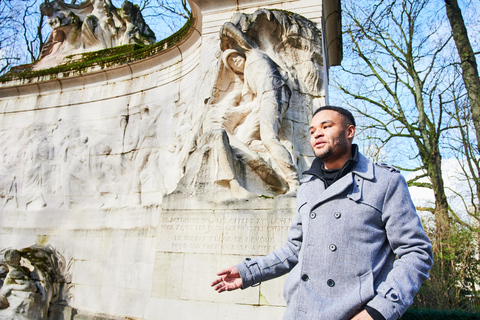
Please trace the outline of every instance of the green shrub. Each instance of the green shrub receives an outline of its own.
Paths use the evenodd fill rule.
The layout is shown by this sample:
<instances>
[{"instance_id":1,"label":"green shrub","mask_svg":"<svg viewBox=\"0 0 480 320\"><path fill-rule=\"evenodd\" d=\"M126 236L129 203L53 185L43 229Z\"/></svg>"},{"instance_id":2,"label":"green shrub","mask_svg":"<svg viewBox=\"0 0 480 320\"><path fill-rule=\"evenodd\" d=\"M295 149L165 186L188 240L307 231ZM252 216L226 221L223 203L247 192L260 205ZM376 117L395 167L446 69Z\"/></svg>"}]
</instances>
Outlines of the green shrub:
<instances>
[{"instance_id":1,"label":"green shrub","mask_svg":"<svg viewBox=\"0 0 480 320\"><path fill-rule=\"evenodd\" d=\"M408 309L405 313L401 318L401 320L480 320L480 313L476 312L455 311L443 310L416 309Z\"/></svg>"}]
</instances>

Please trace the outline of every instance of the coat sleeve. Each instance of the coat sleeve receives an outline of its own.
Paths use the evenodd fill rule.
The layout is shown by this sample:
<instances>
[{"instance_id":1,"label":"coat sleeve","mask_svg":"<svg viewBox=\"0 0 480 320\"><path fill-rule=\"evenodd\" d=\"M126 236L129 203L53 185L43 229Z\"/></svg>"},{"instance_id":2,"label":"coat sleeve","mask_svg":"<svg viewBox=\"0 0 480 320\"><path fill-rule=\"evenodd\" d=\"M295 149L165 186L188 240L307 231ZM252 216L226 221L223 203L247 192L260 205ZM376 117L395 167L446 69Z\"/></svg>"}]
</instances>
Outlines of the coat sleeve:
<instances>
[{"instance_id":1,"label":"coat sleeve","mask_svg":"<svg viewBox=\"0 0 480 320\"><path fill-rule=\"evenodd\" d=\"M405 179L398 173L392 173L384 199L382 214L382 219L385 227L387 238L396 258L392 268L383 282L379 285L375 296L367 305L378 311L388 320L399 318L413 302L413 298L420 288L421 284L426 280L433 262L431 244L424 231L413 203L411 199Z\"/></svg>"},{"instance_id":2,"label":"coat sleeve","mask_svg":"<svg viewBox=\"0 0 480 320\"><path fill-rule=\"evenodd\" d=\"M289 272L298 262L298 255L301 247L303 235L302 226L302 219L297 207L295 216L289 229L288 238L284 246L272 252L266 256L254 258L247 258L241 263L236 265L242 279L242 290L256 284L281 276Z\"/></svg>"}]
</instances>

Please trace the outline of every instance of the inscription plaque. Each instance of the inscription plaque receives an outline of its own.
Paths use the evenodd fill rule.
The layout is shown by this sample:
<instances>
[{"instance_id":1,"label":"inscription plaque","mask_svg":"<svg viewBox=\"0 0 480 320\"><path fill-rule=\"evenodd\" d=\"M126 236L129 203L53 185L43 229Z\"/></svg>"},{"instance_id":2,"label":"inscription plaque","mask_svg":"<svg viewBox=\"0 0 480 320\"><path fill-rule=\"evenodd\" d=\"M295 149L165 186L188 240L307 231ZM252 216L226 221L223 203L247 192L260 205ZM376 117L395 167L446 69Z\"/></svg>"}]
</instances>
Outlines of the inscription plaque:
<instances>
[{"instance_id":1,"label":"inscription plaque","mask_svg":"<svg viewBox=\"0 0 480 320\"><path fill-rule=\"evenodd\" d=\"M291 205L283 206L280 210L278 207L253 210L248 208L249 204L244 204L235 209L226 208L211 210L173 210L163 209L159 222L157 250L168 252L201 253L206 253L236 255L264 255L281 246L286 241L290 224L294 214L294 209Z\"/></svg>"}]
</instances>

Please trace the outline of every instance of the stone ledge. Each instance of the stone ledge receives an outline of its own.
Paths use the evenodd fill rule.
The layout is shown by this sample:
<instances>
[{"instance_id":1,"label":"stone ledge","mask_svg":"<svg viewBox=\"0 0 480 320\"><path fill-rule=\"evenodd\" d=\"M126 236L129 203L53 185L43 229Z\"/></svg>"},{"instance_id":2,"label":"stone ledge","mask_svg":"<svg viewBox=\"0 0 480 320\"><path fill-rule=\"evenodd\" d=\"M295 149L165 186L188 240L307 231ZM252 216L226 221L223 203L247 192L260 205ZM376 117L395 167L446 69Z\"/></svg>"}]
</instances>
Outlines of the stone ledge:
<instances>
[{"instance_id":1,"label":"stone ledge","mask_svg":"<svg viewBox=\"0 0 480 320\"><path fill-rule=\"evenodd\" d=\"M96 76L99 71L104 71L127 65L159 55L178 47L195 33L196 22L196 18L192 16L181 29L169 37L149 46L142 46L133 44L70 56L68 62L49 69L32 71L33 64L20 66L17 67L7 74L0 77L0 96L9 96L1 94L3 88L9 88L34 83L57 81L61 81L65 78L69 78L86 77L92 75ZM131 68L127 68L129 72Z\"/></svg>"}]
</instances>

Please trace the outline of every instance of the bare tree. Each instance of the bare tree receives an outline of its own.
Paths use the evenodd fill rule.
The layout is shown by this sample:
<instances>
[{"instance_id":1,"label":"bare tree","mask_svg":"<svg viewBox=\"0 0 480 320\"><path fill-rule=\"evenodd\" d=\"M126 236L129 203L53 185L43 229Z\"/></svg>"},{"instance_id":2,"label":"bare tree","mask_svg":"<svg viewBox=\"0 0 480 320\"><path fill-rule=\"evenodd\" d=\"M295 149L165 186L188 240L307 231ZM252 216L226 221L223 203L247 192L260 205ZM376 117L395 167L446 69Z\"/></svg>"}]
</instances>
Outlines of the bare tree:
<instances>
[{"instance_id":1,"label":"bare tree","mask_svg":"<svg viewBox=\"0 0 480 320\"><path fill-rule=\"evenodd\" d=\"M465 227L480 235L480 210L479 206L480 192L480 154L478 151L474 123L468 97L463 87L463 82L457 81L457 85L452 86L451 97L455 107L447 111L451 119L452 124L456 126L456 130L449 131L446 137L444 145L449 149L458 161L458 170L454 176L458 183L464 187L460 189L449 189L460 201L463 205L463 211L467 213L468 217L461 217L455 216L456 221ZM460 76L461 71L457 65L457 72Z\"/></svg>"},{"instance_id":2,"label":"bare tree","mask_svg":"<svg viewBox=\"0 0 480 320\"><path fill-rule=\"evenodd\" d=\"M377 138L383 145L401 138L403 145L413 145L414 149L405 151L420 160L418 166L408 169L426 172L409 181L409 185L429 188L433 190L435 201L434 213L436 218L436 225L439 230L448 231L450 209L444 187L440 141L443 131L450 129L444 117L446 101L442 98L450 85L443 80L447 77L442 54L450 38L440 39L436 35L441 26L432 24L426 25L424 17L436 14L429 11L429 0L420 1L406 0L400 1L386 0L377 2L372 6L371 2L347 1L343 10L347 48L355 57L350 64L343 64L341 73L335 80L339 89L354 101L349 101L358 113L369 120L368 128L376 129ZM428 177L429 183L419 181L424 177Z\"/></svg>"},{"instance_id":3,"label":"bare tree","mask_svg":"<svg viewBox=\"0 0 480 320\"><path fill-rule=\"evenodd\" d=\"M17 45L16 41L18 30L18 25L16 19L19 13L18 9L15 5L14 1L10 0L0 1L0 24L1 28L0 37L0 74L2 74L12 66L19 63L20 59L16 53Z\"/></svg>"},{"instance_id":4,"label":"bare tree","mask_svg":"<svg viewBox=\"0 0 480 320\"><path fill-rule=\"evenodd\" d=\"M6 72L12 67L18 65L31 63L37 58L46 35L49 31L45 26L44 20L40 12L39 5L44 0L1 0L0 6L0 75Z\"/></svg>"},{"instance_id":5,"label":"bare tree","mask_svg":"<svg viewBox=\"0 0 480 320\"><path fill-rule=\"evenodd\" d=\"M44 42L44 34L46 33L43 15L40 13L39 8L41 1L23 1L23 9L21 29L22 29L23 39L25 47L29 55L29 60L32 62L38 58L39 54Z\"/></svg>"},{"instance_id":6,"label":"bare tree","mask_svg":"<svg viewBox=\"0 0 480 320\"><path fill-rule=\"evenodd\" d=\"M462 74L470 103L472 118L475 128L477 141L480 141L480 80L475 55L470 42L462 13L457 0L445 0L446 13L452 29L452 33L461 62ZM477 144L478 151L480 152L480 144Z\"/></svg>"},{"instance_id":7,"label":"bare tree","mask_svg":"<svg viewBox=\"0 0 480 320\"><path fill-rule=\"evenodd\" d=\"M344 101L355 109L364 125L360 129L366 132L372 132L369 137L381 147L390 148L397 160L395 165L421 173L409 181L408 185L429 188L434 192L435 208L419 208L433 213L433 226L430 231L434 249L435 260L430 280L417 298L417 306L439 308L456 308L466 303L466 294L474 291L479 281L478 272L479 261L475 253L476 246L472 234L477 229L451 209L443 178L442 155L451 153L462 161L465 179L470 187L471 196L463 198L467 207L478 202L478 189L476 184L479 172L478 156L469 146L476 145L472 125L470 109L465 107L465 92L452 53L452 36L445 29L446 20L442 9L443 1L433 0L391 0L363 1L345 0L343 10L345 58L340 71L335 73L334 83L343 94Z\"/></svg>"}]
</instances>

